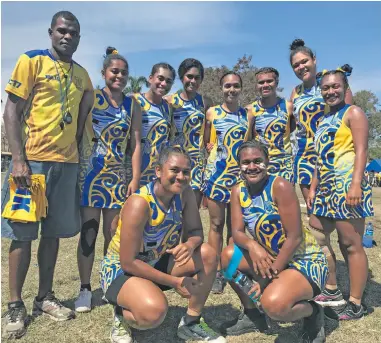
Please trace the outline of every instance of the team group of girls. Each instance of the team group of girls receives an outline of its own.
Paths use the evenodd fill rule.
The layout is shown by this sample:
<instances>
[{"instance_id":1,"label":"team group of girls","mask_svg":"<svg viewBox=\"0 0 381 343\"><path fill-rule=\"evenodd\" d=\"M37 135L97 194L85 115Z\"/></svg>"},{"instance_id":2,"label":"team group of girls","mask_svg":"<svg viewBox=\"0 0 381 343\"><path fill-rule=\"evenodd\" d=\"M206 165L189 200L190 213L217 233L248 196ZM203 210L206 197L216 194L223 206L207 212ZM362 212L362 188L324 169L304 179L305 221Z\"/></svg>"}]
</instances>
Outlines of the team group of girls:
<instances>
[{"instance_id":1,"label":"team group of girls","mask_svg":"<svg viewBox=\"0 0 381 343\"><path fill-rule=\"evenodd\" d=\"M368 129L367 118L361 109L351 104L352 97L347 78L351 71L349 66L317 73L315 54L298 39L291 44L290 64L301 83L293 89L289 102L276 94L280 75L276 69L268 67L256 71L258 99L242 108L239 99L243 86L240 75L231 71L221 77L220 84L224 102L220 105L212 104L210 99L197 93L205 75L203 65L195 59L185 59L177 70L184 89L168 96L176 76L175 70L167 62L154 65L148 80L150 89L145 93L124 96L123 91L127 83L129 68L127 60L113 48L107 48L102 71L106 87L95 91L95 101L87 123L81 145L80 174L82 227L78 248L78 265L81 282L79 297L75 303L76 312L91 311L91 290L90 281L94 258L94 250L102 213L104 239L104 257L101 268L101 284L107 301L115 306L114 324L110 335L113 342L133 342L131 328L146 329L161 325L169 306L162 290L173 288L189 301L188 310L180 322L177 333L180 338L214 342L225 342L225 338L209 327L200 315L209 293L222 293L228 280L242 302L243 310L239 317L219 330L226 336L267 329L266 315L274 320L293 321L304 318L302 338L316 343L325 341L323 305L333 307L341 320L362 318L367 311L361 301L367 278L367 258L361 243L365 217L373 215L371 191L364 173L367 156ZM350 297L345 301L336 283L336 259L330 244L330 233L337 229L340 248L349 267ZM225 273L237 269L258 282L250 292L260 299L262 311ZM203 196L207 198L210 223L208 243L204 242L199 209ZM308 208L309 228L302 224L300 206L293 184L299 184ZM292 152L289 134L296 129L296 150ZM227 246L223 250L223 230L227 225ZM129 176L127 164L129 158L132 171Z\"/></svg>"}]
</instances>

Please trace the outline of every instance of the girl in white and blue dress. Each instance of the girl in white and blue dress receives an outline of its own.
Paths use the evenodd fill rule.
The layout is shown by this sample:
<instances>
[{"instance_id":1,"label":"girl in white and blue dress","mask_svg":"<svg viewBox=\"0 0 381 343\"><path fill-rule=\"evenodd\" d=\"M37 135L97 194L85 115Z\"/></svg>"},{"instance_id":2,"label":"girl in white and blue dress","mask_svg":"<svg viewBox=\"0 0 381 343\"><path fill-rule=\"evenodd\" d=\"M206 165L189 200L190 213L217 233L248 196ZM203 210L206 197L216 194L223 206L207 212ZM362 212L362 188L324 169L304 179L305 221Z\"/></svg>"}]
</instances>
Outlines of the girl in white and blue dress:
<instances>
[{"instance_id":1,"label":"girl in white and blue dress","mask_svg":"<svg viewBox=\"0 0 381 343\"><path fill-rule=\"evenodd\" d=\"M108 48L103 64L102 75L105 81L105 88L95 90L93 107L86 124L80 150L80 161L79 184L81 192L81 215L82 223L81 234L78 246L78 265L81 282L81 287L79 296L75 303L76 312L86 312L91 310L91 291L90 280L94 257L96 239L100 225L100 216L103 215L104 249L105 254L112 236L110 230L112 221L118 214L127 197L139 188L141 151L140 146L141 116L140 108L134 99L123 94L128 78L128 61L113 48ZM132 162L133 178L127 185L124 161L128 140L132 149Z\"/></svg>"},{"instance_id":2,"label":"girl in white and blue dress","mask_svg":"<svg viewBox=\"0 0 381 343\"><path fill-rule=\"evenodd\" d=\"M145 93L137 93L134 96L140 106L142 114L142 132L141 136L142 146L141 175L140 182L140 186L144 186L155 179L155 168L160 151L164 147L168 144L170 136L171 124L171 109L168 101L163 98L170 90L176 77L176 73L173 67L166 63L158 63L153 66L148 82L150 85L149 90Z\"/></svg>"}]
</instances>

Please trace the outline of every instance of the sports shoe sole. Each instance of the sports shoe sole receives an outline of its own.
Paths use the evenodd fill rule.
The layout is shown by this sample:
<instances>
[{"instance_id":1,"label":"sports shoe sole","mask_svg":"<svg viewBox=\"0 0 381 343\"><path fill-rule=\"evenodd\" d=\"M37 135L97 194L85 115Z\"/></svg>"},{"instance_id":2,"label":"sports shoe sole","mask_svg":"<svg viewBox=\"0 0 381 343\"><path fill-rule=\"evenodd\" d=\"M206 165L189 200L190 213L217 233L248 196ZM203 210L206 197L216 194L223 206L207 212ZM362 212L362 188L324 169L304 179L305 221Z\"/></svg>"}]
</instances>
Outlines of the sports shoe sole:
<instances>
[{"instance_id":1,"label":"sports shoe sole","mask_svg":"<svg viewBox=\"0 0 381 343\"><path fill-rule=\"evenodd\" d=\"M113 343L117 343L114 339L113 341L112 335L110 332L110 341ZM137 343L137 342L134 338L133 336L131 342L132 343Z\"/></svg>"},{"instance_id":2,"label":"sports shoe sole","mask_svg":"<svg viewBox=\"0 0 381 343\"><path fill-rule=\"evenodd\" d=\"M91 306L90 308L88 307L80 306L82 307L75 308L75 311L79 313L86 313L91 311Z\"/></svg>"},{"instance_id":3,"label":"sports shoe sole","mask_svg":"<svg viewBox=\"0 0 381 343\"><path fill-rule=\"evenodd\" d=\"M339 307L345 305L346 305L346 300L344 299L337 301L320 301L314 300L316 303L323 307Z\"/></svg>"}]
</instances>

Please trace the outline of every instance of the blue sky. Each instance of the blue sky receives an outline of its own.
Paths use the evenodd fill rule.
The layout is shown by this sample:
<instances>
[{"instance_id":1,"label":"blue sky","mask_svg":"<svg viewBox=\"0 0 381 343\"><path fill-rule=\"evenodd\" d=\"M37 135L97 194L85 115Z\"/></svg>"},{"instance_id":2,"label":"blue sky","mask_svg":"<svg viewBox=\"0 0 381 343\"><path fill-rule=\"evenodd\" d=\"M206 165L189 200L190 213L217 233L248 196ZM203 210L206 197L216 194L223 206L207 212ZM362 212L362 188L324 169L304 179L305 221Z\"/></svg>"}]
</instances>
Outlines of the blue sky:
<instances>
[{"instance_id":1,"label":"blue sky","mask_svg":"<svg viewBox=\"0 0 381 343\"><path fill-rule=\"evenodd\" d=\"M53 14L60 10L69 10L77 16L81 24L81 41L74 59L88 70L94 85L103 84L100 74L104 51L108 45L115 46L129 61L131 75L148 77L153 64L164 60L177 68L183 59L193 57L199 59L205 67L225 65L231 67L244 54L253 55L253 64L258 67L269 66L277 68L280 73L280 86L284 88L283 95L288 97L292 89L298 82L289 64L289 44L296 38L302 38L317 54L319 69L331 69L348 62L354 68L349 82L354 92L363 89L373 90L381 101L381 2L178 2L1 2L1 76L2 100L6 97L4 89L18 56L26 51L51 47L47 31ZM181 87L177 79L173 91Z\"/></svg>"}]
</instances>

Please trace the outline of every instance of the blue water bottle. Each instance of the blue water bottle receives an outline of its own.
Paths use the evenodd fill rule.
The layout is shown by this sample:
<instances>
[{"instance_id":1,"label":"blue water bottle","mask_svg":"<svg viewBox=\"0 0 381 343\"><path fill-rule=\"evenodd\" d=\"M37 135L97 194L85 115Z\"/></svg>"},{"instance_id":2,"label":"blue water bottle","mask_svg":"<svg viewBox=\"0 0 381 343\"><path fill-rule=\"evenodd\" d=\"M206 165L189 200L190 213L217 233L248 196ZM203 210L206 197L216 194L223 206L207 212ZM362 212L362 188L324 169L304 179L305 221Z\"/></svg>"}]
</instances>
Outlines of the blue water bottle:
<instances>
[{"instance_id":1,"label":"blue water bottle","mask_svg":"<svg viewBox=\"0 0 381 343\"><path fill-rule=\"evenodd\" d=\"M247 276L241 272L237 269L235 273L234 273L232 277L232 281L238 285L242 290L244 293L248 294L248 293L254 285L256 282L252 280ZM260 298L255 298L255 292L248 297L254 302L258 302Z\"/></svg>"},{"instance_id":2,"label":"blue water bottle","mask_svg":"<svg viewBox=\"0 0 381 343\"><path fill-rule=\"evenodd\" d=\"M374 230L372 222L368 222L368 223L366 226L365 232L363 237L363 241L362 243L364 247L368 248L372 248L373 246L373 238Z\"/></svg>"}]
</instances>

